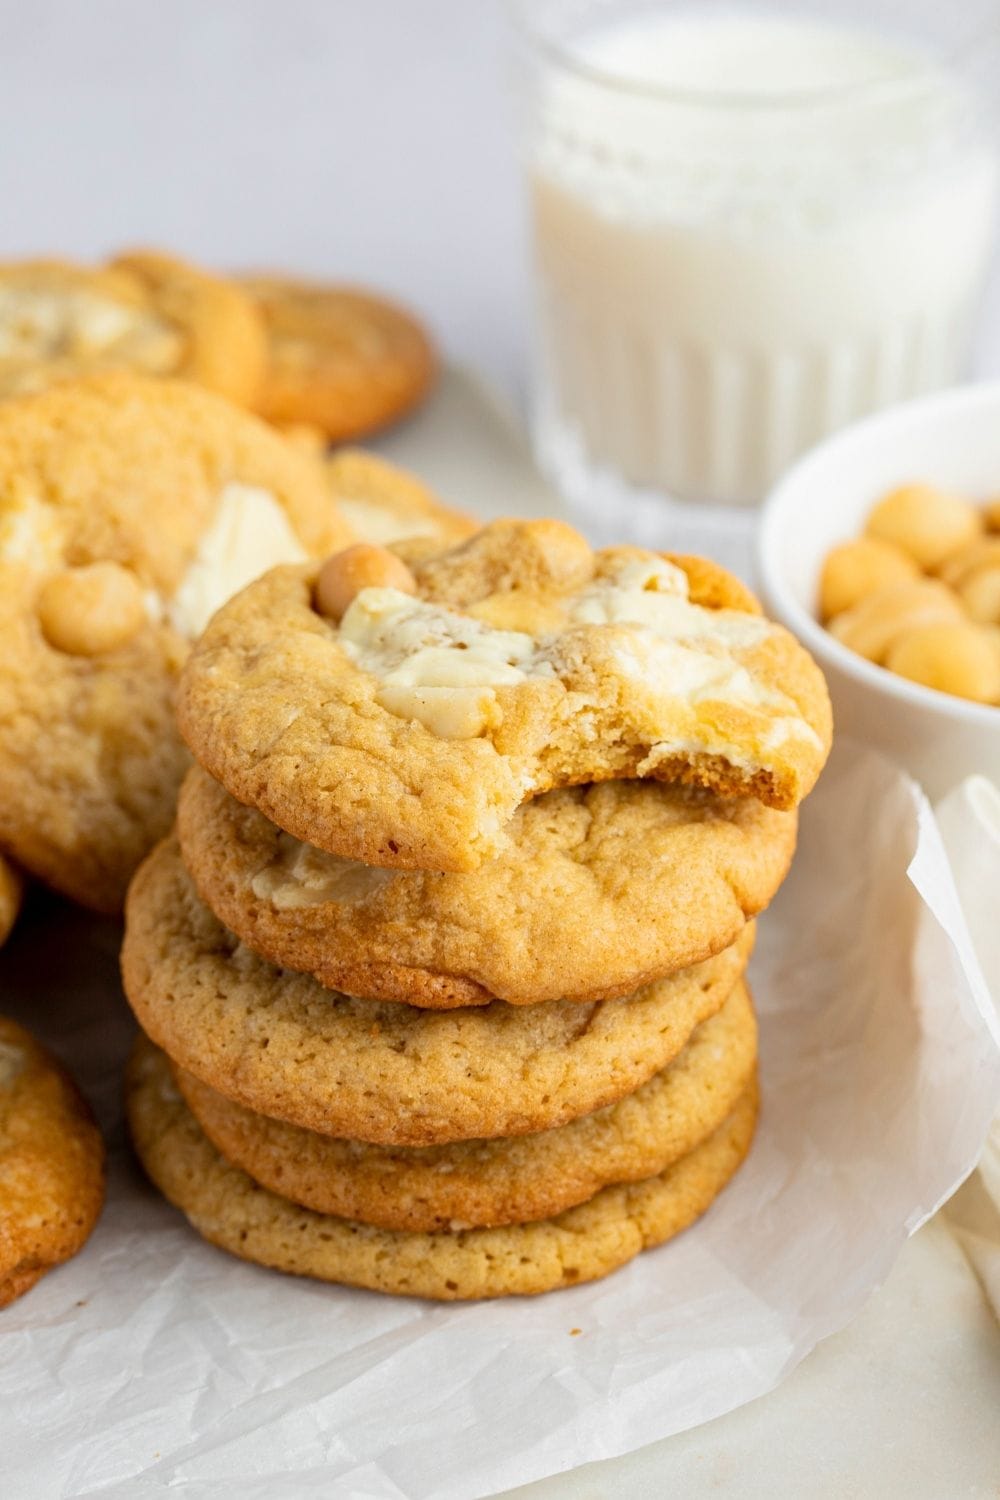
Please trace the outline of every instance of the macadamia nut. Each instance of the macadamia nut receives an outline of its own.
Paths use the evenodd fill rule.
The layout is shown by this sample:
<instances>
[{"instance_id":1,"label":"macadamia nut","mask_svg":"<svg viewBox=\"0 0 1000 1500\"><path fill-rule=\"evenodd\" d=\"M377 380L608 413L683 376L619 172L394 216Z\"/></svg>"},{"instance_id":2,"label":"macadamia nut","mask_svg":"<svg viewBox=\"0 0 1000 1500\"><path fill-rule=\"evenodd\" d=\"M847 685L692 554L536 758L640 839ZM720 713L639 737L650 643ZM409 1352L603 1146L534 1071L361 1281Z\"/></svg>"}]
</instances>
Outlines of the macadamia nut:
<instances>
[{"instance_id":1,"label":"macadamia nut","mask_svg":"<svg viewBox=\"0 0 1000 1500\"><path fill-rule=\"evenodd\" d=\"M357 594L366 588L391 588L411 595L416 593L416 582L408 567L392 552L375 545L359 543L331 556L320 569L315 588L315 606L320 613L335 621L339 621Z\"/></svg>"},{"instance_id":2,"label":"macadamia nut","mask_svg":"<svg viewBox=\"0 0 1000 1500\"><path fill-rule=\"evenodd\" d=\"M853 607L869 595L889 586L916 578L919 574L918 566L910 555L891 543L875 537L861 537L833 548L826 558L820 579L820 606L822 618L827 620Z\"/></svg>"},{"instance_id":3,"label":"macadamia nut","mask_svg":"<svg viewBox=\"0 0 1000 1500\"><path fill-rule=\"evenodd\" d=\"M957 587L957 592L972 619L983 624L1000 624L1000 562L994 565L986 565L967 574Z\"/></svg>"},{"instance_id":4,"label":"macadamia nut","mask_svg":"<svg viewBox=\"0 0 1000 1500\"><path fill-rule=\"evenodd\" d=\"M1000 537L984 536L949 556L937 570L937 575L951 587L957 588L967 576L985 566L1000 566Z\"/></svg>"},{"instance_id":5,"label":"macadamia nut","mask_svg":"<svg viewBox=\"0 0 1000 1500\"><path fill-rule=\"evenodd\" d=\"M905 633L894 642L887 655L886 666L892 671L910 680L941 691L982 703L1000 703L1000 634L972 621L926 625Z\"/></svg>"},{"instance_id":6,"label":"macadamia nut","mask_svg":"<svg viewBox=\"0 0 1000 1500\"><path fill-rule=\"evenodd\" d=\"M983 518L976 506L968 501L927 484L914 483L900 487L886 495L870 513L867 525L868 534L894 544L913 557L922 568L932 571L952 553L974 541L983 529Z\"/></svg>"},{"instance_id":7,"label":"macadamia nut","mask_svg":"<svg viewBox=\"0 0 1000 1500\"><path fill-rule=\"evenodd\" d=\"M888 587L866 597L853 608L834 618L829 625L830 632L847 647L874 662L881 664L897 638L906 632L927 625L963 621L964 612L955 595L943 583L927 579L918 579Z\"/></svg>"},{"instance_id":8,"label":"macadamia nut","mask_svg":"<svg viewBox=\"0 0 1000 1500\"><path fill-rule=\"evenodd\" d=\"M78 567L69 567L49 577L42 586L37 601L38 618L45 637L56 650L72 655L91 656L110 652L124 645L138 632L147 617L140 582L132 572L115 562L100 562Z\"/></svg>"}]
</instances>

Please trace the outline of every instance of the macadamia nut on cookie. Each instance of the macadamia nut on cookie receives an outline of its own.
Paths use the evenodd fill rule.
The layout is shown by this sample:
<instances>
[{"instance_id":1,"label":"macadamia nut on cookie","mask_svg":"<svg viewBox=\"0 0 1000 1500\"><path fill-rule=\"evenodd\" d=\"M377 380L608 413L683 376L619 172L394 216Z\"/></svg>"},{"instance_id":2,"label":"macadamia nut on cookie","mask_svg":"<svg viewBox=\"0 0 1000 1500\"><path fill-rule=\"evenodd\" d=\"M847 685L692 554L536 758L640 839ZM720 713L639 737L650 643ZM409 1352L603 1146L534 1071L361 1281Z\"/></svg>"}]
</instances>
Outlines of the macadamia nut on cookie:
<instances>
[{"instance_id":1,"label":"macadamia nut on cookie","mask_svg":"<svg viewBox=\"0 0 1000 1500\"><path fill-rule=\"evenodd\" d=\"M80 567L68 567L50 576L41 587L37 602L38 618L45 637L56 650L72 655L89 656L104 654L123 646L138 632L146 618L142 588L134 573L114 562L100 562Z\"/></svg>"},{"instance_id":2,"label":"macadamia nut on cookie","mask_svg":"<svg viewBox=\"0 0 1000 1500\"><path fill-rule=\"evenodd\" d=\"M361 543L334 554L324 563L317 577L315 589L315 604L320 613L335 621L340 620L355 597L365 588L389 588L411 595L416 594L416 582L409 568L396 555L384 548L366 543Z\"/></svg>"}]
</instances>

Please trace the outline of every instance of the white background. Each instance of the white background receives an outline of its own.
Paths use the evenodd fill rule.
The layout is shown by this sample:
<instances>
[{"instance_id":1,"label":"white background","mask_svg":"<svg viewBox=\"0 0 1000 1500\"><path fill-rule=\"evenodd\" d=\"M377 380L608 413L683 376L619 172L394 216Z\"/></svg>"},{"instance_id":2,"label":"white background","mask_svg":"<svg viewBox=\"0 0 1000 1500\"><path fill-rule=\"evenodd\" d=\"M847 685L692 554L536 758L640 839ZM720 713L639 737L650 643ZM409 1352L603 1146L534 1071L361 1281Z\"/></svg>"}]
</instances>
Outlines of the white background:
<instances>
[{"instance_id":1,"label":"white background","mask_svg":"<svg viewBox=\"0 0 1000 1500\"><path fill-rule=\"evenodd\" d=\"M516 164L503 0L0 0L0 255L61 252L90 258L139 241L176 249L221 267L289 266L321 275L366 281L404 297L428 317L451 358L475 366L516 397L523 392L527 318L526 232ZM994 287L980 342L979 373L1000 372L1000 288Z\"/></svg>"},{"instance_id":2,"label":"white background","mask_svg":"<svg viewBox=\"0 0 1000 1500\"><path fill-rule=\"evenodd\" d=\"M504 61L502 8L492 0L40 0L2 0L0 10L0 254L63 253L93 257L137 241L173 248L218 266L288 266L343 279L355 278L404 296L429 317L450 356L476 365L513 392L523 363L524 240Z\"/></svg>"}]
</instances>

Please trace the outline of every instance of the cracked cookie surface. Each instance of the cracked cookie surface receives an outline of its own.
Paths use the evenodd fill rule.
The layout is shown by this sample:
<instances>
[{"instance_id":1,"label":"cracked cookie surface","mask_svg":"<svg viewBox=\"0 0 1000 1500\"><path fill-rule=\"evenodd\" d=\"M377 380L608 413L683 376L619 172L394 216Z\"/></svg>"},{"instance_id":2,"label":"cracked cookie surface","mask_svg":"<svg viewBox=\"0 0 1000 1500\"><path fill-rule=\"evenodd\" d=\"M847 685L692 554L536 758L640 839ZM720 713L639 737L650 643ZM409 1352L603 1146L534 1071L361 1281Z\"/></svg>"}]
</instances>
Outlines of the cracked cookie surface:
<instances>
[{"instance_id":1,"label":"cracked cookie surface","mask_svg":"<svg viewBox=\"0 0 1000 1500\"><path fill-rule=\"evenodd\" d=\"M705 1141L658 1176L637 1183L604 1188L586 1202L553 1218L496 1228L424 1233L392 1231L301 1208L257 1185L247 1174L227 1164L203 1133L173 1083L167 1058L141 1038L128 1071L127 1110L133 1140L148 1175L203 1237L245 1259L284 1271L394 1294L449 1300L535 1294L596 1279L683 1230L701 1215L731 1179L749 1151L757 1115L757 1088L752 1083L724 1123Z\"/></svg>"},{"instance_id":2,"label":"cracked cookie surface","mask_svg":"<svg viewBox=\"0 0 1000 1500\"><path fill-rule=\"evenodd\" d=\"M17 1023L0 1016L0 1308L27 1292L46 1272L76 1254L88 1238L99 1215L104 1199L104 1142L87 1105L66 1070Z\"/></svg>"},{"instance_id":3,"label":"cracked cookie surface","mask_svg":"<svg viewBox=\"0 0 1000 1500\"><path fill-rule=\"evenodd\" d=\"M571 1005L558 1001L523 1008L502 1003L441 1012L348 997L321 987L310 977L275 968L252 954L202 905L172 838L158 847L137 873L128 896L122 966L126 994L143 1029L175 1062L222 1094L254 1111L326 1134L383 1144L419 1145L528 1133L558 1125L628 1095L677 1056L699 1022L718 1012L746 966L754 934L748 927L732 948L624 998Z\"/></svg>"},{"instance_id":4,"label":"cracked cookie surface","mask_svg":"<svg viewBox=\"0 0 1000 1500\"><path fill-rule=\"evenodd\" d=\"M558 521L496 522L444 553L408 552L412 589L369 587L344 595L354 557L332 558L324 568L275 569L218 613L187 664L178 701L181 730L199 762L234 795L304 842L373 866L470 871L508 847L510 822L520 804L553 787L629 777L695 784L724 796L754 796L774 807L793 808L812 786L828 754L831 732L829 699L820 670L787 631L763 619L754 598L730 574L703 559L669 558L635 548L592 550L580 535ZM347 607L336 621L317 609L332 564L345 570L335 597ZM389 551L390 577L400 580L400 559Z\"/></svg>"},{"instance_id":5,"label":"cracked cookie surface","mask_svg":"<svg viewBox=\"0 0 1000 1500\"><path fill-rule=\"evenodd\" d=\"M551 791L523 805L513 816L508 850L476 871L460 874L386 870L341 859L296 841L254 809L239 803L197 766L184 781L178 806L178 832L183 857L204 901L251 949L275 964L309 973L331 988L372 999L397 1000L435 1009L488 1003L496 997L517 1005L556 1000L605 999L626 993L731 946L748 921L768 903L787 871L795 846L797 814L766 808L754 799L720 799L692 790L648 782L617 782Z\"/></svg>"},{"instance_id":6,"label":"cracked cookie surface","mask_svg":"<svg viewBox=\"0 0 1000 1500\"><path fill-rule=\"evenodd\" d=\"M325 552L349 537L313 465L253 416L192 385L116 373L56 386L0 405L0 630L6 647L0 669L0 842L27 870L89 906L119 910L128 878L142 856L170 825L176 791L188 763L174 720L175 681L192 640L214 607L282 553L296 559Z\"/></svg>"},{"instance_id":7,"label":"cracked cookie surface","mask_svg":"<svg viewBox=\"0 0 1000 1500\"><path fill-rule=\"evenodd\" d=\"M518 1223L555 1216L611 1184L637 1181L659 1174L720 1127L750 1082L756 1059L756 1026L747 987L739 982L721 1010L700 1025L675 1060L625 1099L551 1130L505 1139L460 1142L442 1146L386 1148L320 1135L246 1111L182 1070L175 1070L175 1081L203 1131L230 1164L240 1167L261 1185L307 1208L395 1230L431 1231Z\"/></svg>"}]
</instances>

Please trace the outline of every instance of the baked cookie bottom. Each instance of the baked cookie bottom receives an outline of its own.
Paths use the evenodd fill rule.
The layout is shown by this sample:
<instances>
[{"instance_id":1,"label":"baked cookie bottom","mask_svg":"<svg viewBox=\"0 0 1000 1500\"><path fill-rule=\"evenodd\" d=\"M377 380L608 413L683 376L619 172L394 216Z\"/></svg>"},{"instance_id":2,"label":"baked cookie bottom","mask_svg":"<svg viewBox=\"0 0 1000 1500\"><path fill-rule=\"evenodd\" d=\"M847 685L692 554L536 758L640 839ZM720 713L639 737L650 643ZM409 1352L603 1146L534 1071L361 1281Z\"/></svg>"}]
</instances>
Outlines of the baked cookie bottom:
<instances>
[{"instance_id":1,"label":"baked cookie bottom","mask_svg":"<svg viewBox=\"0 0 1000 1500\"><path fill-rule=\"evenodd\" d=\"M90 1236L104 1200L104 1142L89 1109L69 1075L43 1047L14 1022L0 1016L0 1308L27 1292L45 1272L76 1254Z\"/></svg>"},{"instance_id":2,"label":"baked cookie bottom","mask_svg":"<svg viewBox=\"0 0 1000 1500\"><path fill-rule=\"evenodd\" d=\"M522 1225L431 1233L395 1232L304 1209L254 1183L247 1174L226 1163L201 1130L173 1082L167 1057L143 1039L139 1041L127 1077L127 1113L136 1150L151 1180L208 1241L243 1258L282 1271L398 1295L453 1300L536 1294L597 1279L680 1232L705 1212L745 1159L753 1137L758 1108L757 1083L749 1086L730 1115L708 1139L661 1174L635 1184L604 1188L588 1201L553 1218Z\"/></svg>"},{"instance_id":3,"label":"baked cookie bottom","mask_svg":"<svg viewBox=\"0 0 1000 1500\"><path fill-rule=\"evenodd\" d=\"M575 1005L559 1001L521 1008L502 1003L442 1012L347 997L305 976L271 966L244 947L203 905L181 861L176 841L168 840L147 859L130 886L121 963L126 993L142 1027L176 1062L222 1094L252 1111L329 1135L387 1145L420 1145L531 1133L559 1125L630 1094L677 1055L697 1025L720 1009L747 965L754 937L749 925L730 949L622 998Z\"/></svg>"},{"instance_id":4,"label":"baked cookie bottom","mask_svg":"<svg viewBox=\"0 0 1000 1500\"><path fill-rule=\"evenodd\" d=\"M262 1117L235 1105L182 1070L174 1070L175 1082L206 1136L231 1165L238 1166L262 1186L307 1208L388 1229L423 1232L497 1226L550 1218L590 1198L609 1184L639 1181L656 1175L690 1152L722 1124L748 1085L756 1063L756 1024L747 987L741 982L716 1016L702 1023L675 1061L626 1099L552 1130L508 1139L471 1141L436 1147L392 1149L324 1136Z\"/></svg>"}]
</instances>

